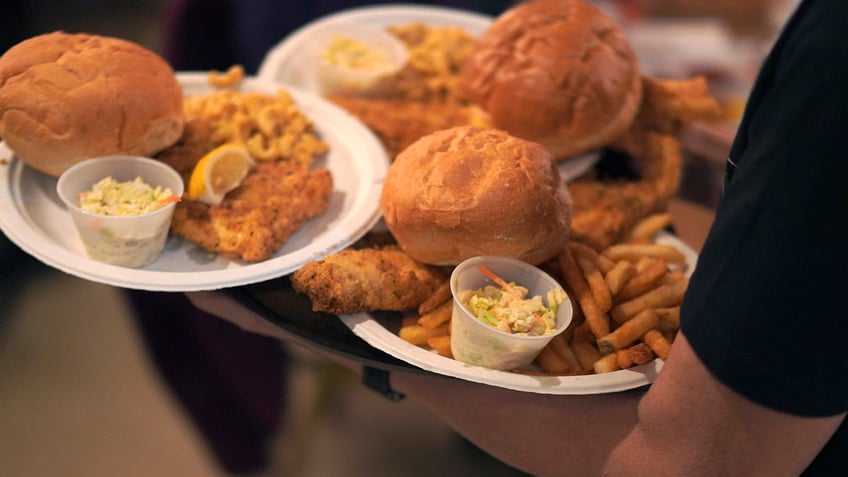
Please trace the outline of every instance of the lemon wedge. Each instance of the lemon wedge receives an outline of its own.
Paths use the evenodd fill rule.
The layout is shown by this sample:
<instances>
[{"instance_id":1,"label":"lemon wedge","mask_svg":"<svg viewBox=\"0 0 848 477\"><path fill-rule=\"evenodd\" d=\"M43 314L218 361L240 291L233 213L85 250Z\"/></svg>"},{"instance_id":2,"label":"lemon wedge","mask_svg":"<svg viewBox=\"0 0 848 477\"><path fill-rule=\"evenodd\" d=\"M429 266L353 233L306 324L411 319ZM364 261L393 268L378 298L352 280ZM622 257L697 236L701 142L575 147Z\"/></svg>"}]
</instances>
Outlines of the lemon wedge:
<instances>
[{"instance_id":1,"label":"lemon wedge","mask_svg":"<svg viewBox=\"0 0 848 477\"><path fill-rule=\"evenodd\" d=\"M245 146L237 144L225 144L216 148L204 156L195 166L189 179L188 192L188 200L199 201L214 205L220 204L226 194L240 185L255 163Z\"/></svg>"}]
</instances>

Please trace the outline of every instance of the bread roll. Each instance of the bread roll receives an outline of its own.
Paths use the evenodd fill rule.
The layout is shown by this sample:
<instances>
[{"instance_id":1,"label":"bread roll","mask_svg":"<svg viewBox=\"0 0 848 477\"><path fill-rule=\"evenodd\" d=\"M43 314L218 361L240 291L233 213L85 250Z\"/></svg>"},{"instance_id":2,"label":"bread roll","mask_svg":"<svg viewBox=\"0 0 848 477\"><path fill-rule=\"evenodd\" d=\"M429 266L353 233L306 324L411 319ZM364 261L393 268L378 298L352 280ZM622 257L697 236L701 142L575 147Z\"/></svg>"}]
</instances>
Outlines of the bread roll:
<instances>
[{"instance_id":1,"label":"bread roll","mask_svg":"<svg viewBox=\"0 0 848 477\"><path fill-rule=\"evenodd\" d=\"M511 256L535 265L547 260L560 251L568 237L571 216L570 199L551 156L541 145L511 136L502 131L464 126L439 131L418 140L400 153L390 167L382 189L381 208L386 225L404 251L413 258L423 263L437 265L454 265L468 258L481 255Z\"/></svg>"},{"instance_id":2,"label":"bread roll","mask_svg":"<svg viewBox=\"0 0 848 477\"><path fill-rule=\"evenodd\" d=\"M137 44L120 39L84 34L55 32L33 37L12 47L0 57L0 136L26 164L49 175L58 176L73 164L94 156L117 154L150 156L176 142L183 131L182 92L172 69L161 57Z\"/></svg>"},{"instance_id":3,"label":"bread roll","mask_svg":"<svg viewBox=\"0 0 848 477\"><path fill-rule=\"evenodd\" d=\"M502 14L480 38L462 70L462 93L490 114L494 125L515 136L541 143L558 161L605 146L629 127L637 112L641 99L641 77L636 57L620 28L613 20L595 7L582 0L537 0L523 3Z\"/></svg>"}]
</instances>

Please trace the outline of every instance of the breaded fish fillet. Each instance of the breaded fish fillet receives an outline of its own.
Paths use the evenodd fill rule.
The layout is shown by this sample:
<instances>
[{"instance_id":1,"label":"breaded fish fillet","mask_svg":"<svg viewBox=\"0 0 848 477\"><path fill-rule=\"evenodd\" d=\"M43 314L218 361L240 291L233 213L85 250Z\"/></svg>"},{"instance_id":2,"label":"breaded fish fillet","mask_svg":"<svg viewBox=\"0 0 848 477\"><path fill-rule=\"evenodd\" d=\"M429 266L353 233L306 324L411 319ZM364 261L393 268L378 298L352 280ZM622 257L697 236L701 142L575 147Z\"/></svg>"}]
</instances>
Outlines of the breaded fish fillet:
<instances>
[{"instance_id":1,"label":"breaded fish fillet","mask_svg":"<svg viewBox=\"0 0 848 477\"><path fill-rule=\"evenodd\" d=\"M323 213L328 206L333 190L333 183L330 171L326 169L307 170L297 164L278 162L259 163L238 188L228 194L219 206L212 206L201 202L183 201L178 204L175 211L171 229L174 234L195 242L207 250L220 253L232 259L240 258L249 262L258 262L270 258L304 222Z\"/></svg>"},{"instance_id":2,"label":"breaded fish fillet","mask_svg":"<svg viewBox=\"0 0 848 477\"><path fill-rule=\"evenodd\" d=\"M314 310L338 315L379 310L394 311L414 310L447 280L447 276L441 269L419 263L411 258L396 245L389 245L381 248L347 249L319 260L311 262L293 273L290 278L294 289L310 298Z\"/></svg>"},{"instance_id":3,"label":"breaded fish fillet","mask_svg":"<svg viewBox=\"0 0 848 477\"><path fill-rule=\"evenodd\" d=\"M337 96L331 96L330 100L356 117L372 130L382 143L392 161L399 152L420 138L440 130L456 126L473 125L487 128L490 123L486 114L479 107L452 102L417 102L413 101Z\"/></svg>"},{"instance_id":4,"label":"breaded fish fillet","mask_svg":"<svg viewBox=\"0 0 848 477\"><path fill-rule=\"evenodd\" d=\"M663 209L661 200L653 183L647 182L579 180L568 185L572 201L573 212L571 230L571 238L600 251L618 242L641 218Z\"/></svg>"},{"instance_id":5,"label":"breaded fish fillet","mask_svg":"<svg viewBox=\"0 0 848 477\"><path fill-rule=\"evenodd\" d=\"M608 247L622 239L639 220L653 213L666 210L670 201L676 194L679 186L682 168L681 150L678 141L670 136L642 130L637 133L630 133L609 148L623 153L617 160L628 162L638 175L638 180L631 180L584 177L567 185L572 201L572 218L571 237L598 250Z\"/></svg>"}]
</instances>

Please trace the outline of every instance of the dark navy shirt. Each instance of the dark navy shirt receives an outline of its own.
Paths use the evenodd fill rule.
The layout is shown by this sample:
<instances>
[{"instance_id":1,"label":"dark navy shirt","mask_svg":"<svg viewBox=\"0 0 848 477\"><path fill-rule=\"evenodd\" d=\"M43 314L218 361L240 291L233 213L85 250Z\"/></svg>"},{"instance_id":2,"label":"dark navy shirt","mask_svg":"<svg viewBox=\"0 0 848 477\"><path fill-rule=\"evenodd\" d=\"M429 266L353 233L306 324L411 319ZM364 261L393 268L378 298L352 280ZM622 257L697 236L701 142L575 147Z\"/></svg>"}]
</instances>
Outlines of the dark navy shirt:
<instances>
[{"instance_id":1,"label":"dark navy shirt","mask_svg":"<svg viewBox=\"0 0 848 477\"><path fill-rule=\"evenodd\" d=\"M681 327L697 355L718 379L750 400L780 411L803 416L832 416L848 411L848 359L843 351L848 347L848 3L841 0L804 0L786 26L763 65L756 82L727 162L725 186L713 226L705 243L681 310ZM848 433L845 422L804 475L848 475Z\"/></svg>"}]
</instances>

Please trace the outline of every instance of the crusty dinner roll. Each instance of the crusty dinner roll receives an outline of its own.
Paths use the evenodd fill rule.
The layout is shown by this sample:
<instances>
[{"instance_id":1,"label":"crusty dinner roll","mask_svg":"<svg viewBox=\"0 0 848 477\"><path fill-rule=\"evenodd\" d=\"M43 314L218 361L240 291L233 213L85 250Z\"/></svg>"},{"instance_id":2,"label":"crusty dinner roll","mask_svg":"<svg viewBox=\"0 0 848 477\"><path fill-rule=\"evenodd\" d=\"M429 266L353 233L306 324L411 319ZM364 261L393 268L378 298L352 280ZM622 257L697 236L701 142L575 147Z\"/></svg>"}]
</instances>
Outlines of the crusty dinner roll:
<instances>
[{"instance_id":1,"label":"crusty dinner roll","mask_svg":"<svg viewBox=\"0 0 848 477\"><path fill-rule=\"evenodd\" d=\"M183 131L182 92L173 70L161 57L139 45L125 40L93 35L55 32L30 38L12 47L0 57L0 136L26 164L49 175L58 176L71 165L93 156L123 154L150 156L176 142Z\"/></svg>"},{"instance_id":2,"label":"crusty dinner roll","mask_svg":"<svg viewBox=\"0 0 848 477\"><path fill-rule=\"evenodd\" d=\"M404 251L413 258L423 263L437 265L453 265L473 256L494 255L515 257L536 265L559 253L568 237L571 216L570 197L561 180L555 162L547 151L539 144L517 138L499 130L462 126L436 132L420 139L402 151L391 165L383 185L381 207L386 225Z\"/></svg>"},{"instance_id":3,"label":"crusty dinner roll","mask_svg":"<svg viewBox=\"0 0 848 477\"><path fill-rule=\"evenodd\" d=\"M499 16L478 41L472 54L462 69L462 93L489 113L495 126L518 137L542 143L556 159L561 160L604 146L627 129L634 119L641 101L641 77L636 57L620 28L613 20L595 7L582 0L536 0L522 3Z\"/></svg>"}]
</instances>

